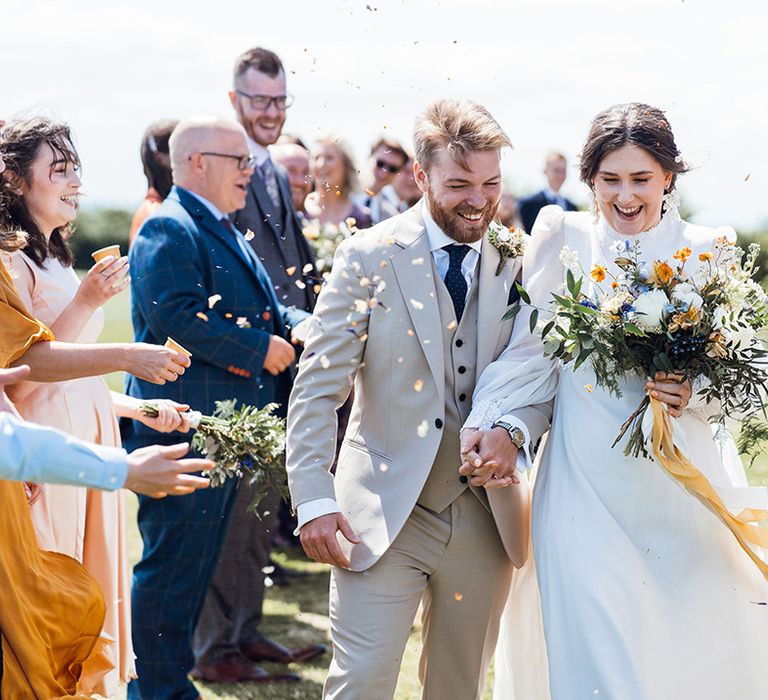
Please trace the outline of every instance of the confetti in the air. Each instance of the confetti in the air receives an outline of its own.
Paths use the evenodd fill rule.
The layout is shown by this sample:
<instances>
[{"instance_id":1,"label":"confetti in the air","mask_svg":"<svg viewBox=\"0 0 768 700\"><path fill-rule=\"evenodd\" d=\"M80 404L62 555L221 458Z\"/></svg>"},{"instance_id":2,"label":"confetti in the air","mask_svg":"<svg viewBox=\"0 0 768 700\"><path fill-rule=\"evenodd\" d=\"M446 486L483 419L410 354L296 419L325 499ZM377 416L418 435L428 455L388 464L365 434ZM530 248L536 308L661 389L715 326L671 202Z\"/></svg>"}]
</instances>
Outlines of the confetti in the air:
<instances>
[{"instance_id":1,"label":"confetti in the air","mask_svg":"<svg viewBox=\"0 0 768 700\"><path fill-rule=\"evenodd\" d=\"M455 592L454 597L457 602L461 602L463 599L463 594L459 592Z\"/></svg>"},{"instance_id":2,"label":"confetti in the air","mask_svg":"<svg viewBox=\"0 0 768 700\"><path fill-rule=\"evenodd\" d=\"M592 393L593 391L593 386L590 384L586 384L585 386L584 384L584 388L588 393Z\"/></svg>"},{"instance_id":3,"label":"confetti in the air","mask_svg":"<svg viewBox=\"0 0 768 700\"><path fill-rule=\"evenodd\" d=\"M205 313L201 312L197 312L196 315L197 317L206 322L210 321L208 317Z\"/></svg>"},{"instance_id":4,"label":"confetti in the air","mask_svg":"<svg viewBox=\"0 0 768 700\"><path fill-rule=\"evenodd\" d=\"M295 272L297 268L295 267L297 266L291 266L285 269L285 271L288 276L292 276Z\"/></svg>"},{"instance_id":5,"label":"confetti in the air","mask_svg":"<svg viewBox=\"0 0 768 700\"><path fill-rule=\"evenodd\" d=\"M331 363L329 359L326 355L322 355L320 358L320 362L321 366L325 369L329 368Z\"/></svg>"},{"instance_id":6,"label":"confetti in the air","mask_svg":"<svg viewBox=\"0 0 768 700\"><path fill-rule=\"evenodd\" d=\"M429 427L428 422L424 419L417 427L416 433L418 437L423 438L427 435Z\"/></svg>"},{"instance_id":7,"label":"confetti in the air","mask_svg":"<svg viewBox=\"0 0 768 700\"><path fill-rule=\"evenodd\" d=\"M454 319L455 320L451 320L447 326L447 330L454 330L457 326L458 325L456 320Z\"/></svg>"},{"instance_id":8,"label":"confetti in the air","mask_svg":"<svg viewBox=\"0 0 768 700\"><path fill-rule=\"evenodd\" d=\"M413 387L416 392L421 392L423 388L424 384L423 380L419 379L414 383L414 387Z\"/></svg>"},{"instance_id":9,"label":"confetti in the air","mask_svg":"<svg viewBox=\"0 0 768 700\"><path fill-rule=\"evenodd\" d=\"M411 262L412 265L417 266L424 264L424 260L423 256L418 258L414 258Z\"/></svg>"},{"instance_id":10,"label":"confetti in the air","mask_svg":"<svg viewBox=\"0 0 768 700\"><path fill-rule=\"evenodd\" d=\"M222 299L221 295L217 294L215 294L208 297L208 308L211 309Z\"/></svg>"},{"instance_id":11,"label":"confetti in the air","mask_svg":"<svg viewBox=\"0 0 768 700\"><path fill-rule=\"evenodd\" d=\"M251 239L255 238L255 234L251 229L247 229L246 233L244 235L245 240L248 241L253 240Z\"/></svg>"},{"instance_id":12,"label":"confetti in the air","mask_svg":"<svg viewBox=\"0 0 768 700\"><path fill-rule=\"evenodd\" d=\"M424 308L424 304L420 301L413 299L408 300L415 310L421 310Z\"/></svg>"}]
</instances>

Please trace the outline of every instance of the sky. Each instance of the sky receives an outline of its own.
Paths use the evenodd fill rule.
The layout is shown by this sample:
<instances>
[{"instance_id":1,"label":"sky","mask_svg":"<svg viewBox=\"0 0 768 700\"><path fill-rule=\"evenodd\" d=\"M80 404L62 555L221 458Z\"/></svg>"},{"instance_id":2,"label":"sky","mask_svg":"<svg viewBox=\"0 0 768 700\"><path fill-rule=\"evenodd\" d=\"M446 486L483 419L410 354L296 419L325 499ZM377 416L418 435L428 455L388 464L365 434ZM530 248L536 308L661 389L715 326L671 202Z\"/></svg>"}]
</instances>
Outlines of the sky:
<instances>
[{"instance_id":1,"label":"sky","mask_svg":"<svg viewBox=\"0 0 768 700\"><path fill-rule=\"evenodd\" d=\"M438 97L468 98L486 105L510 136L515 148L503 155L504 178L516 194L530 193L545 184L541 172L545 152L555 148L569 156L569 177L562 192L580 203L589 204L590 192L578 180L576 159L595 113L617 102L642 101L666 110L680 149L693 170L679 181L682 197L697 223L748 230L768 226L768 118L766 6L757 0L400 0L264 1L136 0L110 3L104 0L1 0L2 36L0 83L0 118L42 113L71 124L83 164L85 206L137 206L146 189L138 148L144 128L156 118L209 114L233 116L227 97L235 57L248 48L260 45L279 53L287 69L288 91L296 97L284 129L309 142L326 133L341 135L351 144L362 167L371 141L384 132L410 143L414 117Z\"/></svg>"}]
</instances>

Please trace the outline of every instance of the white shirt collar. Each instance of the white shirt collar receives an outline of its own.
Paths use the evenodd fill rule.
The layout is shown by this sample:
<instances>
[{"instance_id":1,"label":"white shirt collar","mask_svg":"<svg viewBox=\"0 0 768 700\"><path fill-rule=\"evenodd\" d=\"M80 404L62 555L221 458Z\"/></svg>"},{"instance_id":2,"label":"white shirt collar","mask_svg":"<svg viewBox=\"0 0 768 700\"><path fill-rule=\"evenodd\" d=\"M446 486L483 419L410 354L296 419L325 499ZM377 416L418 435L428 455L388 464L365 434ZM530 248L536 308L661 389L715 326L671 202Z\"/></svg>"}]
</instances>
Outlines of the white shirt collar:
<instances>
[{"instance_id":1,"label":"white shirt collar","mask_svg":"<svg viewBox=\"0 0 768 700\"><path fill-rule=\"evenodd\" d=\"M179 188L191 195L204 205L210 212L214 216L217 221L221 221L222 218L226 218L226 216L217 206L201 195L191 190L184 188Z\"/></svg>"},{"instance_id":2,"label":"white shirt collar","mask_svg":"<svg viewBox=\"0 0 768 700\"><path fill-rule=\"evenodd\" d=\"M422 215L430 246L430 252L433 253L438 250L442 250L444 246L457 243L454 239L450 238L435 222L431 215L425 198L423 198L421 207L422 209ZM480 240L467 244L479 254L481 253L482 243L482 238Z\"/></svg>"},{"instance_id":3,"label":"white shirt collar","mask_svg":"<svg viewBox=\"0 0 768 700\"><path fill-rule=\"evenodd\" d=\"M550 201L557 201L562 196L557 192L556 192L551 188L547 186L544 190L546 195Z\"/></svg>"},{"instance_id":4,"label":"white shirt collar","mask_svg":"<svg viewBox=\"0 0 768 700\"><path fill-rule=\"evenodd\" d=\"M250 136L246 136L250 154L255 156L257 165L261 166L270 156L268 148L264 147L253 140Z\"/></svg>"}]
</instances>

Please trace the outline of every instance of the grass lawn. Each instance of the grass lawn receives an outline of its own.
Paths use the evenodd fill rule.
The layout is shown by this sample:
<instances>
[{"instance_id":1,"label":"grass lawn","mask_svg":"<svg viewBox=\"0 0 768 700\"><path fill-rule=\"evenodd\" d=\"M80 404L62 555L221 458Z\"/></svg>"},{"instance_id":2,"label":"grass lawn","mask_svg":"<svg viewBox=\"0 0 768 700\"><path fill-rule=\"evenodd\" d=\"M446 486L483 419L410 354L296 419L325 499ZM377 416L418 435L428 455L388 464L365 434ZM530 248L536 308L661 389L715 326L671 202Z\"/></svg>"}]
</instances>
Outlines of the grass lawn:
<instances>
[{"instance_id":1,"label":"grass lawn","mask_svg":"<svg viewBox=\"0 0 768 700\"><path fill-rule=\"evenodd\" d=\"M300 551L276 552L277 561L288 567L308 572L310 577L299 581L286 588L270 587L267 597L262 631L268 636L291 647L329 640L328 609L328 590L329 568L307 560ZM303 664L295 669L301 673L302 682L261 686L253 684L199 684L206 700L313 700L321 697L321 689L329 659L327 655L311 664ZM126 292L108 302L105 308L107 322L101 338L102 343L132 341L129 294ZM420 696L417 674L417 667L420 644L420 627L417 623L413 628L403 661L402 670L395 696L395 700L414 700ZM129 545L132 562L136 562L141 555L141 542L135 520L136 500L133 494L128 494ZM763 455L747 473L752 485L768 485L768 455ZM111 389L122 390L122 377L119 372L107 377ZM492 669L486 687L484 698L491 699ZM117 697L121 700L126 696L123 688ZM264 663L265 668L285 668Z\"/></svg>"}]
</instances>

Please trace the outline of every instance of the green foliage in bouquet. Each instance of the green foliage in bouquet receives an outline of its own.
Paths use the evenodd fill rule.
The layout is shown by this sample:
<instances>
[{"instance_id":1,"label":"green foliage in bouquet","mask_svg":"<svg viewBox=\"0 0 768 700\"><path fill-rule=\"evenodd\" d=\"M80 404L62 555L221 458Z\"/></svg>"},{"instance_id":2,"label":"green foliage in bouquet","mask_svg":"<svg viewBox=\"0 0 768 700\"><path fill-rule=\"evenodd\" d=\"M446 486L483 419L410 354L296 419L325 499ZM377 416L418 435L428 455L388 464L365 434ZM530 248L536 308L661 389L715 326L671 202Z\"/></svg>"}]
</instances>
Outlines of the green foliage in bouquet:
<instances>
[{"instance_id":1,"label":"green foliage in bouquet","mask_svg":"<svg viewBox=\"0 0 768 700\"><path fill-rule=\"evenodd\" d=\"M260 409L245 404L238 408L235 400L216 401L214 415L208 416L192 410L187 414L196 432L192 439L192 448L206 457L216 462L215 467L204 474L211 479L211 485L215 487L222 485L229 478L244 478L252 485L254 496L250 508L258 515L257 506L269 492L274 490L286 501L289 496L287 485L284 459L285 443L285 420L273 414L278 404L269 404ZM157 409L149 402L142 405L142 412L152 417L157 415Z\"/></svg>"},{"instance_id":2,"label":"green foliage in bouquet","mask_svg":"<svg viewBox=\"0 0 768 700\"><path fill-rule=\"evenodd\" d=\"M692 253L687 246L675 252L673 261L642 261L639 243L619 242L612 247L620 275L611 275L605 266L595 264L589 274L594 283L589 295L583 291L586 272L577 278L573 270L580 268L576 254L565 247L560 256L567 269L565 293L553 294L555 315L541 329L545 353L577 368L590 358L598 385L621 397L621 378L628 374L652 378L657 371L677 374L700 384L699 392L702 398L717 408L713 420L724 425L726 417L753 417L752 428L742 432L741 451L754 451L758 440L768 436L768 430L757 430L756 413L765 414L764 402L768 385L768 352L759 338L768 326L768 298L761 286L754 281L760 249L752 244L746 254L722 236L711 251L699 254L699 267L692 272L685 266ZM641 425L650 401L646 395L622 427L614 445L630 430L625 455L647 455ZM532 333L538 321L538 310L532 309L531 322ZM609 281L609 290L600 285Z\"/></svg>"}]
</instances>

